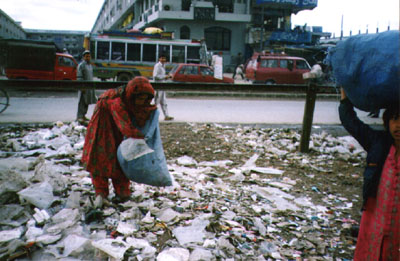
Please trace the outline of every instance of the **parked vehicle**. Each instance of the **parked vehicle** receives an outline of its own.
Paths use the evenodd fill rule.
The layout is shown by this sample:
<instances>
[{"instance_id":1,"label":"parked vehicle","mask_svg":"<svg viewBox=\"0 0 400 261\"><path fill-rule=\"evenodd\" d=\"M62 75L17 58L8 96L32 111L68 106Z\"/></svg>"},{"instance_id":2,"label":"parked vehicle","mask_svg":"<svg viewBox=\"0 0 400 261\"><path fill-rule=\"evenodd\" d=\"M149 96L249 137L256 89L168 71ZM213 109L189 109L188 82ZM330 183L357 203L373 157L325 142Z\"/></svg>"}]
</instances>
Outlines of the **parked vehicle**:
<instances>
[{"instance_id":1,"label":"parked vehicle","mask_svg":"<svg viewBox=\"0 0 400 261\"><path fill-rule=\"evenodd\" d=\"M234 84L234 79L224 76L222 80L214 78L214 73L212 67L202 64L190 64L180 63L173 68L169 73L172 77L171 81L180 82L206 82L227 83Z\"/></svg>"},{"instance_id":2,"label":"parked vehicle","mask_svg":"<svg viewBox=\"0 0 400 261\"><path fill-rule=\"evenodd\" d=\"M91 49L94 76L103 80L112 79L117 79L117 81L128 81L136 76L143 76L148 78L152 78L153 69L159 58L160 54L164 54L168 60L165 65L167 73L178 63L205 63L207 60L207 49L205 41L197 40L192 40L172 39L173 34L168 33L162 34L129 33L118 31L107 31L100 34L92 34L86 37L84 44L85 49Z\"/></svg>"},{"instance_id":3,"label":"parked vehicle","mask_svg":"<svg viewBox=\"0 0 400 261\"><path fill-rule=\"evenodd\" d=\"M54 43L48 42L30 40L8 39L2 39L0 42L0 67L5 68L5 75L10 79L30 79L53 80L76 80L77 61L70 55L63 53L58 53Z\"/></svg>"},{"instance_id":4,"label":"parked vehicle","mask_svg":"<svg viewBox=\"0 0 400 261\"><path fill-rule=\"evenodd\" d=\"M309 72L311 68L307 61L303 58L299 57L288 56L284 54L275 54L271 53L261 54L255 53L252 57L247 63L245 73L246 78L254 83L279 84L304 84L305 82L303 79L303 73Z\"/></svg>"}]
</instances>

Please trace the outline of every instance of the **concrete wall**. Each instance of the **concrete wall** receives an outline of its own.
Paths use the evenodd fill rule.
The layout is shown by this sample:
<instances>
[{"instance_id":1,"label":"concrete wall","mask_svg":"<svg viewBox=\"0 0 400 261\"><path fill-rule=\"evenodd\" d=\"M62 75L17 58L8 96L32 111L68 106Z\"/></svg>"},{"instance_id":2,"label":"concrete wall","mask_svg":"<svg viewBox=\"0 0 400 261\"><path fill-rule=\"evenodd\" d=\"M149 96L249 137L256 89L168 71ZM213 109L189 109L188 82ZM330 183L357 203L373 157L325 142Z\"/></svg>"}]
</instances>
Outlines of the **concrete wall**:
<instances>
[{"instance_id":1,"label":"concrete wall","mask_svg":"<svg viewBox=\"0 0 400 261\"><path fill-rule=\"evenodd\" d=\"M164 6L167 5L170 7L170 11L181 11L181 0L164 0L160 1L160 10L164 10Z\"/></svg>"}]
</instances>

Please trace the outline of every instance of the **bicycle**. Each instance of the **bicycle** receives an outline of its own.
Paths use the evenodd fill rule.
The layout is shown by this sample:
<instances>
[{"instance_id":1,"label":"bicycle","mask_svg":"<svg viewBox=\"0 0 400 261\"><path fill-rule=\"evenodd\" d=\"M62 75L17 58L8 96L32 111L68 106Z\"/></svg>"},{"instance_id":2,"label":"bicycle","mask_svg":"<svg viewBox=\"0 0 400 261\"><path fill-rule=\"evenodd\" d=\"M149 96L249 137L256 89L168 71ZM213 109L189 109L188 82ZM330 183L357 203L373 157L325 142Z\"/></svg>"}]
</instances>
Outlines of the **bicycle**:
<instances>
[{"instance_id":1,"label":"bicycle","mask_svg":"<svg viewBox=\"0 0 400 261\"><path fill-rule=\"evenodd\" d=\"M0 88L0 113L4 112L8 107L9 106L10 106L9 100L9 96L7 92L6 91L6 90Z\"/></svg>"}]
</instances>

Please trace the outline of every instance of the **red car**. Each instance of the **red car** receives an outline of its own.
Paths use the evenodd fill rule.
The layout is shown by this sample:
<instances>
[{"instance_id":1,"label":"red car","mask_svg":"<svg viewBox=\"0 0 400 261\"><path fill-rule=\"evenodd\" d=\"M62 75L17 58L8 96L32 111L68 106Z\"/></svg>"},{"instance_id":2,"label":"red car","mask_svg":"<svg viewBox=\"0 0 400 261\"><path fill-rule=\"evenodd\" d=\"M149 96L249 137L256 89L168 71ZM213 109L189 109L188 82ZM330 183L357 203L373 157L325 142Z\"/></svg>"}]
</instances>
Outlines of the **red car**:
<instances>
[{"instance_id":1,"label":"red car","mask_svg":"<svg viewBox=\"0 0 400 261\"><path fill-rule=\"evenodd\" d=\"M254 83L279 84L304 84L303 73L309 72L311 68L307 61L304 58L288 56L283 54L274 54L270 53L264 54L260 54L256 53L252 57L247 64L245 72L246 78L250 80Z\"/></svg>"},{"instance_id":2,"label":"red car","mask_svg":"<svg viewBox=\"0 0 400 261\"><path fill-rule=\"evenodd\" d=\"M222 80L214 78L213 70L210 66L202 64L186 64L182 63L175 66L168 74L172 76L171 80L177 82L208 82L213 83L211 82L222 83L227 83L234 84L234 79L224 76Z\"/></svg>"}]
</instances>

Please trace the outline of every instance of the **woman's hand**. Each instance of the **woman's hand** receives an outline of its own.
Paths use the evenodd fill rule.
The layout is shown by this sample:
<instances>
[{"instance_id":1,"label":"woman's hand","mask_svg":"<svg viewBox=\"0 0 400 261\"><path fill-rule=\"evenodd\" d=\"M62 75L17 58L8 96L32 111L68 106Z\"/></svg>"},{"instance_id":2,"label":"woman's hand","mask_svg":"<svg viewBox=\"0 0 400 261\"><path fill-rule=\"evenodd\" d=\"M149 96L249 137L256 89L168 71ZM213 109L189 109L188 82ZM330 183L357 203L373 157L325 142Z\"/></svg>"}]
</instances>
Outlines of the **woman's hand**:
<instances>
[{"instance_id":1,"label":"woman's hand","mask_svg":"<svg viewBox=\"0 0 400 261\"><path fill-rule=\"evenodd\" d=\"M134 137L134 138L139 139L144 139L145 136L139 131L138 131Z\"/></svg>"}]
</instances>

